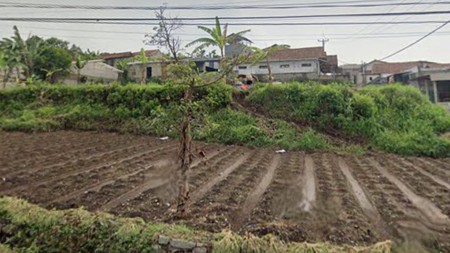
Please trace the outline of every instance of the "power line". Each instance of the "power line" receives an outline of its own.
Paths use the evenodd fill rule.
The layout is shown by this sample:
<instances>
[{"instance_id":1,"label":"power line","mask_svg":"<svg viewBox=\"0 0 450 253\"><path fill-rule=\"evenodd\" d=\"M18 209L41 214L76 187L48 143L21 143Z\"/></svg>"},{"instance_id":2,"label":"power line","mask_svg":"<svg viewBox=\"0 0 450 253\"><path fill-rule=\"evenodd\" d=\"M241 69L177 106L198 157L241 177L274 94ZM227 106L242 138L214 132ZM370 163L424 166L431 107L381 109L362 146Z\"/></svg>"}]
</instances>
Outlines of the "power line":
<instances>
[{"instance_id":1,"label":"power line","mask_svg":"<svg viewBox=\"0 0 450 253\"><path fill-rule=\"evenodd\" d=\"M146 32L120 31L104 30L73 29L69 28L51 28L47 27L27 26L21 26L18 28L33 29L45 30L52 31L63 31L89 33L99 33L122 34L127 34L144 35L148 33ZM372 33L363 33L357 35L362 38L394 38L413 37L422 36L425 31L412 31L410 32L400 32L382 33L384 32L374 34ZM284 36L281 38L296 38L309 37L314 38L321 35L315 33L311 33L307 34L303 33L304 34L281 34L251 35L251 37L275 37L280 38L280 36ZM330 33L329 36L343 36L341 37L334 37L331 39L348 39L354 35L353 33ZM182 36L203 36L204 34L200 33L178 33L175 35ZM434 35L446 35L450 34L450 32L438 32Z\"/></svg>"},{"instance_id":2,"label":"power line","mask_svg":"<svg viewBox=\"0 0 450 253\"><path fill-rule=\"evenodd\" d=\"M433 15L437 15L450 14L450 10L444 10L442 11L414 12L394 12L388 13L384 12L374 13L357 13L335 14L326 14L304 15L296 15L274 16L248 16L226 17L221 17L220 20L269 20L274 19L278 20L283 19L320 18L333 18L366 17L389 16L414 16ZM88 18L26 18L36 21L106 21L158 21L158 18L111 18L93 17ZM180 17L176 18L166 18L166 20L177 20L184 21L182 20L193 21L211 21L215 20L215 17ZM20 20L25 18L4 17L0 19L4 21L15 21Z\"/></svg>"},{"instance_id":3,"label":"power line","mask_svg":"<svg viewBox=\"0 0 450 253\"><path fill-rule=\"evenodd\" d=\"M433 24L442 24L446 21L432 20L425 20L423 21L409 21L387 22L319 22L284 22L270 23L266 22L250 23L228 23L228 26L327 26L325 25L334 26L344 26L367 25L375 25L384 24L401 25L406 24L410 25ZM135 22L115 21L101 22L100 19L98 21L94 20L90 21L77 20L63 19L63 18L56 20L43 19L29 18L0 18L0 21L30 22L43 23L75 24L90 24L113 25L123 25L146 26L154 26L159 25L158 23L144 22ZM214 25L212 21L211 23L183 23L184 26L205 26Z\"/></svg>"},{"instance_id":4,"label":"power line","mask_svg":"<svg viewBox=\"0 0 450 253\"><path fill-rule=\"evenodd\" d=\"M370 1L345 1L337 2L315 3L291 4L280 4L258 5L225 5L219 6L215 5L189 6L167 6L167 10L222 10L245 9L289 9L312 8L365 8L389 6L399 6L422 5L427 5L430 3L414 2L410 2L392 3L392 1L384 0L389 3L366 3ZM82 5L43 4L22 3L0 2L0 7L9 8L29 8L52 9L77 9L100 10L158 10L161 6L104 6ZM450 1L436 3L440 5L449 5ZM379 0L374 2L380 2Z\"/></svg>"},{"instance_id":5,"label":"power line","mask_svg":"<svg viewBox=\"0 0 450 253\"><path fill-rule=\"evenodd\" d=\"M433 34L443 28L449 23L450 23L450 20L448 20L448 21L436 28L422 37L412 43L397 51L381 59L382 61L392 57L412 47Z\"/></svg>"}]
</instances>

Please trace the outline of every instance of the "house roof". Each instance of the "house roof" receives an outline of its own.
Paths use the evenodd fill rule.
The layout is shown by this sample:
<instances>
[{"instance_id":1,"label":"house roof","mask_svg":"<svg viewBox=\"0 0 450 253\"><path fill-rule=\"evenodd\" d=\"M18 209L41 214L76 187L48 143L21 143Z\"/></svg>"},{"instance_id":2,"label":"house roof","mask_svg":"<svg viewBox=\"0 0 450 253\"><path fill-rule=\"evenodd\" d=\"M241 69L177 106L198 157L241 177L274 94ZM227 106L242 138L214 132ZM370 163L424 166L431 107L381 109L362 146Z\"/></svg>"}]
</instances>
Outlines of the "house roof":
<instances>
[{"instance_id":1,"label":"house roof","mask_svg":"<svg viewBox=\"0 0 450 253\"><path fill-rule=\"evenodd\" d=\"M100 58L104 60L117 59L127 58L131 58L135 56L140 54L140 51L136 52L132 52L128 51L130 52L123 52L107 54L100 55ZM147 57L152 57L161 53L160 50L156 49L154 50L145 50L145 53Z\"/></svg>"},{"instance_id":2,"label":"house roof","mask_svg":"<svg viewBox=\"0 0 450 253\"><path fill-rule=\"evenodd\" d=\"M307 48L303 48L287 49L282 49L275 52L271 55L269 57L269 61L284 61L293 60L314 59L325 58L327 57L326 53L323 48L324 47L311 47Z\"/></svg>"},{"instance_id":3,"label":"house roof","mask_svg":"<svg viewBox=\"0 0 450 253\"><path fill-rule=\"evenodd\" d=\"M415 61L411 62L397 62L393 63L383 62L375 62L373 66L372 67L372 71L370 71L374 74L393 74L405 72L407 70L415 67L430 68L443 68L450 67L450 64L446 64L424 61Z\"/></svg>"}]
</instances>

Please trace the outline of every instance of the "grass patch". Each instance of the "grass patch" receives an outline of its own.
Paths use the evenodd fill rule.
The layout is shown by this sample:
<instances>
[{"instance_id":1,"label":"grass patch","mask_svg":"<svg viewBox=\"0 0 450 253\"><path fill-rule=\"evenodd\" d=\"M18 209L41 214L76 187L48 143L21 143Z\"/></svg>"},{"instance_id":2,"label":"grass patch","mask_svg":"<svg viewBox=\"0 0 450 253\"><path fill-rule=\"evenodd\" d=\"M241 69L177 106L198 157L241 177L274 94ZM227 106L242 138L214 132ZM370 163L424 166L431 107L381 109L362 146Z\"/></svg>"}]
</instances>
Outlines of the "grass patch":
<instances>
[{"instance_id":1,"label":"grass patch","mask_svg":"<svg viewBox=\"0 0 450 253\"><path fill-rule=\"evenodd\" d=\"M182 118L180 105L179 101L182 97L183 86L164 86L152 84L147 86L138 85L118 86L83 85L74 87L68 86L32 86L10 90L0 91L0 113L0 129L7 130L32 131L46 131L70 129L80 130L116 131L125 133L146 134L161 136L177 137L179 132L178 127ZM231 109L231 87L215 85L196 92L194 107L196 117L193 122L194 139L226 144L234 144L255 147L273 147L291 150L324 150L332 147L328 139L319 133L312 130L301 131L296 127L281 120L269 120Z\"/></svg>"},{"instance_id":2,"label":"grass patch","mask_svg":"<svg viewBox=\"0 0 450 253\"><path fill-rule=\"evenodd\" d=\"M392 247L391 242L383 242L372 246L362 247L340 246L329 244L285 243L270 235L261 238L251 235L241 236L228 231L216 234L193 230L185 226L162 224L149 224L140 219L119 218L111 215L100 213L91 213L81 209L61 211L49 211L15 198L5 197L0 199L0 223L2 227L2 233L0 233L0 242L6 253L12 245L19 252L37 253L66 252L88 253L93 252L99 253L120 252L154 252L153 247L155 235L163 235L173 238L199 242L213 245L213 253L267 252L280 253L289 252L296 253L321 252L390 253Z\"/></svg>"},{"instance_id":3,"label":"grass patch","mask_svg":"<svg viewBox=\"0 0 450 253\"><path fill-rule=\"evenodd\" d=\"M363 143L381 150L406 155L420 155L436 157L450 156L450 141L440 135L450 130L450 114L442 107L432 104L420 91L413 87L398 85L391 85L372 87L367 87L357 90L347 85L339 84L323 85L316 83L292 83L281 85L258 85L250 94L247 100L251 105L269 114L275 118L292 121L338 138L352 139L359 143Z\"/></svg>"}]
</instances>

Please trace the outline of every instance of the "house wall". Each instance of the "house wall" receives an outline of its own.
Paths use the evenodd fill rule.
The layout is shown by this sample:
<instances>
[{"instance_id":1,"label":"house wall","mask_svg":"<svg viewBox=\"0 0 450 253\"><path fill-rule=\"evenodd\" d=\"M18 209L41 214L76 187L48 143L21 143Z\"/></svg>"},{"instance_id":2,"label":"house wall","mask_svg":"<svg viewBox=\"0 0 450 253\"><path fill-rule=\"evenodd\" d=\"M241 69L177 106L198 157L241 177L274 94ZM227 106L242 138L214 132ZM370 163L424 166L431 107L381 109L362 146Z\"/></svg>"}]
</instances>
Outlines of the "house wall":
<instances>
[{"instance_id":1,"label":"house wall","mask_svg":"<svg viewBox=\"0 0 450 253\"><path fill-rule=\"evenodd\" d=\"M0 69L0 89L4 88L13 87L17 86L17 83L24 80L25 78L25 76L23 74L22 69L18 69L20 73L18 73L16 68L15 68L10 71L9 76L6 81L7 82L3 82L4 80L4 73L5 75L4 69Z\"/></svg>"},{"instance_id":2,"label":"house wall","mask_svg":"<svg viewBox=\"0 0 450 253\"><path fill-rule=\"evenodd\" d=\"M85 66L80 72L80 77L85 78L87 83L97 82L110 83L118 81L121 73L120 71L99 60L100 61L89 61ZM76 68L72 65L69 75L57 78L57 81L64 84L73 85L78 84L78 72Z\"/></svg>"},{"instance_id":3,"label":"house wall","mask_svg":"<svg viewBox=\"0 0 450 253\"><path fill-rule=\"evenodd\" d=\"M142 63L133 63L128 65L128 77L133 80L139 83L142 78L142 67L143 67ZM146 67L151 67L152 69L152 78L165 78L164 74L165 70L162 63L158 62L150 62L148 63L147 63ZM151 77L147 77L148 80Z\"/></svg>"},{"instance_id":4,"label":"house wall","mask_svg":"<svg viewBox=\"0 0 450 253\"><path fill-rule=\"evenodd\" d=\"M301 61L289 61L271 62L269 63L271 68L272 74L275 80L280 81L284 81L291 80L299 78L312 79L318 78L320 74L320 66L318 60L305 60ZM262 78L264 81L264 75L267 80L268 68L261 68L261 66L267 66L268 63L262 62L255 65L247 64L242 64L235 67L235 71L240 75L245 75L252 74Z\"/></svg>"}]
</instances>

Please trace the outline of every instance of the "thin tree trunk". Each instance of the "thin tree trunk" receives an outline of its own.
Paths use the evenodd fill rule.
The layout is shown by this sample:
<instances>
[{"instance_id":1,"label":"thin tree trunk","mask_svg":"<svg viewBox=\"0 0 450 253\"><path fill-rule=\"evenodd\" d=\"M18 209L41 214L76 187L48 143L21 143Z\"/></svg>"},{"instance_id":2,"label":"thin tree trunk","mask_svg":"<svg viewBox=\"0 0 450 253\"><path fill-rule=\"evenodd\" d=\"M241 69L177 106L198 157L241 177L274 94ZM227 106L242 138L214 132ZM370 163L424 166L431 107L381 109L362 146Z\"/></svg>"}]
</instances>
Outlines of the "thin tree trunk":
<instances>
[{"instance_id":1,"label":"thin tree trunk","mask_svg":"<svg viewBox=\"0 0 450 253\"><path fill-rule=\"evenodd\" d=\"M80 84L81 80L81 71L78 67L77 74L77 84Z\"/></svg>"},{"instance_id":2,"label":"thin tree trunk","mask_svg":"<svg viewBox=\"0 0 450 253\"><path fill-rule=\"evenodd\" d=\"M221 53L220 68L222 72L225 71L224 68L225 64L225 60L224 49L223 47L219 48L221 49ZM226 75L227 74L224 74L222 80L225 84L227 79Z\"/></svg>"},{"instance_id":3,"label":"thin tree trunk","mask_svg":"<svg viewBox=\"0 0 450 253\"><path fill-rule=\"evenodd\" d=\"M146 79L146 64L145 67L143 63L142 76L141 84L144 85L145 85L146 81L147 77Z\"/></svg>"},{"instance_id":4,"label":"thin tree trunk","mask_svg":"<svg viewBox=\"0 0 450 253\"><path fill-rule=\"evenodd\" d=\"M272 85L273 83L273 78L271 69L270 64L268 57L267 56L266 61L268 69L269 81L269 85Z\"/></svg>"},{"instance_id":5,"label":"thin tree trunk","mask_svg":"<svg viewBox=\"0 0 450 253\"><path fill-rule=\"evenodd\" d=\"M177 207L177 211L180 217L185 217L189 212L189 201L190 197L189 192L189 171L192 160L192 140L191 131L192 109L193 89L194 85L192 85L185 90L184 98L186 105L186 109L182 125L181 131L181 135L179 153L179 158L181 162L179 169L178 190L179 190Z\"/></svg>"}]
</instances>

